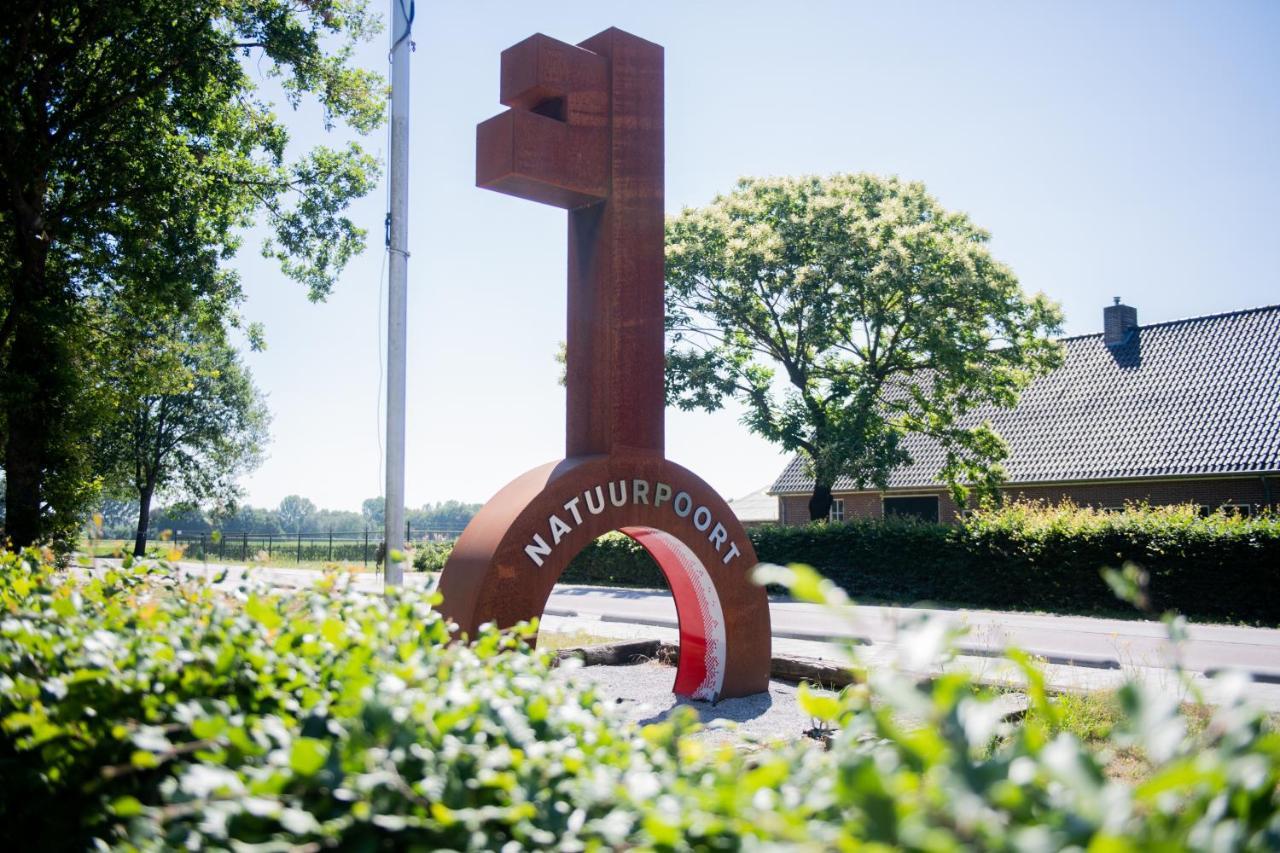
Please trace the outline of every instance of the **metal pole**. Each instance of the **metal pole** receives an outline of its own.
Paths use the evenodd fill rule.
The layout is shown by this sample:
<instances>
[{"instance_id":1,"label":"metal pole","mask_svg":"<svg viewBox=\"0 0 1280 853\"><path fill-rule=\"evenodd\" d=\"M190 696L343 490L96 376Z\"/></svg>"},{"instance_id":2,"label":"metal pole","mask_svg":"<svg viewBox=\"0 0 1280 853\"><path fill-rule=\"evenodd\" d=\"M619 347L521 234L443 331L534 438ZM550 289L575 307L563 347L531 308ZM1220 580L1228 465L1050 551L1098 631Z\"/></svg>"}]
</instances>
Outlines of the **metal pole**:
<instances>
[{"instance_id":1,"label":"metal pole","mask_svg":"<svg viewBox=\"0 0 1280 853\"><path fill-rule=\"evenodd\" d=\"M404 568L401 559L392 559L393 554L404 555L404 541L401 535L404 519L406 359L407 337L407 245L410 61L413 0L391 0L392 11L391 42L391 137L389 167L390 194L388 316L385 533L386 551L384 578L388 585L402 585Z\"/></svg>"}]
</instances>

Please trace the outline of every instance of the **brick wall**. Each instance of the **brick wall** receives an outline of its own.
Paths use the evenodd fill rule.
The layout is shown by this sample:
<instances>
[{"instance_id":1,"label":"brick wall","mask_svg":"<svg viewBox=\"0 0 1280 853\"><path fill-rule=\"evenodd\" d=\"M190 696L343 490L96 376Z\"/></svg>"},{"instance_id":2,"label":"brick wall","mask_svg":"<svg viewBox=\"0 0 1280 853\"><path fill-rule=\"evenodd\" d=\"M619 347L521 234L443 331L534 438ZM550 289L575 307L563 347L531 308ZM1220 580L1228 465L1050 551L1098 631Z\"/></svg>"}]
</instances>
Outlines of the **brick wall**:
<instances>
[{"instance_id":1,"label":"brick wall","mask_svg":"<svg viewBox=\"0 0 1280 853\"><path fill-rule=\"evenodd\" d=\"M1153 505L1194 503L1216 508L1223 504L1244 504L1260 508L1268 504L1268 491L1260 477L1250 477L1195 480L1160 480L1112 483L1009 487L1005 496L1016 499L1039 500L1054 503L1069 498L1079 504L1100 507L1122 506L1126 501L1145 501ZM955 521L959 510L946 490L903 490L890 492L869 492L836 493L834 497L845 500L845 518L879 518L883 516L882 496L935 495L939 498L939 519L945 522ZM808 496L779 496L781 523L802 524L809 522ZM1270 507L1280 509L1280 477L1268 477Z\"/></svg>"},{"instance_id":2,"label":"brick wall","mask_svg":"<svg viewBox=\"0 0 1280 853\"><path fill-rule=\"evenodd\" d=\"M1006 494L1014 497L1055 502L1067 497L1082 505L1101 506L1120 506L1126 501L1145 501L1154 505L1194 503L1215 508L1225 503L1244 504L1259 507L1268 503L1261 477L1198 480L1174 480L1108 484L1073 485L1011 488L1006 490ZM1280 478L1268 478L1272 507L1280 496Z\"/></svg>"},{"instance_id":3,"label":"brick wall","mask_svg":"<svg viewBox=\"0 0 1280 853\"><path fill-rule=\"evenodd\" d=\"M832 495L845 501L845 518L864 517L879 517L881 513L880 493L848 493ZM810 495L789 495L779 497L779 519L782 524L800 525L808 523L810 519L808 504Z\"/></svg>"}]
</instances>

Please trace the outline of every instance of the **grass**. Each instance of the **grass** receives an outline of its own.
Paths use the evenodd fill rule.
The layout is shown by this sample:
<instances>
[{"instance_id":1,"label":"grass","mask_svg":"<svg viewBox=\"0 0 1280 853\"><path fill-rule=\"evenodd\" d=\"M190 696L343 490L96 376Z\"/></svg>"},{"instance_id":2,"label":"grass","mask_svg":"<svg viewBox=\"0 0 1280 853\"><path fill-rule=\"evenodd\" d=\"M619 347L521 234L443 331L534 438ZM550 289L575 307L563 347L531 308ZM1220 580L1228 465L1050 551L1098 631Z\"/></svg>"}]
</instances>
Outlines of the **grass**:
<instances>
[{"instance_id":1,"label":"grass","mask_svg":"<svg viewBox=\"0 0 1280 853\"><path fill-rule=\"evenodd\" d=\"M215 565L249 565L276 568L299 568L320 570L335 566L348 571L374 571L380 569L372 560L368 562L320 559L304 559L300 561L283 547L269 556L265 549L250 553L249 559L240 559L238 546L223 559L211 554L202 560L198 555L188 555L186 544L176 544L160 541L149 542L146 551L146 558L172 562L176 561L203 562ZM118 539L85 540L78 552L83 555L97 558L122 557L133 552L133 541Z\"/></svg>"},{"instance_id":2,"label":"grass","mask_svg":"<svg viewBox=\"0 0 1280 853\"><path fill-rule=\"evenodd\" d=\"M556 650L570 648L575 648L621 642L618 638L595 635L582 630L571 633L544 631L539 631L537 644L539 649Z\"/></svg>"},{"instance_id":3,"label":"grass","mask_svg":"<svg viewBox=\"0 0 1280 853\"><path fill-rule=\"evenodd\" d=\"M1069 733L1095 752L1107 748L1107 738L1115 727L1124 721L1124 713L1115 691L1060 692L1052 698L1060 714L1057 723L1041 719L1053 734ZM1150 774L1151 766L1139 748L1124 748L1110 750L1105 772L1112 778L1132 782L1142 781ZM1203 735L1214 713L1213 706L1196 703L1182 703L1181 710L1188 723L1188 736L1194 739ZM1041 718L1033 706L1023 722Z\"/></svg>"}]
</instances>

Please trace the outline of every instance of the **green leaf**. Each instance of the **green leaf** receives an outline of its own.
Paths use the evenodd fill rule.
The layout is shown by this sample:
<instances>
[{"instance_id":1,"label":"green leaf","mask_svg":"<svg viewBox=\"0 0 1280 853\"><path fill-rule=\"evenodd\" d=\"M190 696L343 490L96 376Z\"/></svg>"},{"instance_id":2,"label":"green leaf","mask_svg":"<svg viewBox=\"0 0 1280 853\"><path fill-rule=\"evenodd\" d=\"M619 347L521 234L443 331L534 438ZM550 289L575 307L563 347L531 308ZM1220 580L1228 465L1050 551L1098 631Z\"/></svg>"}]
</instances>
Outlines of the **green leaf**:
<instances>
[{"instance_id":1,"label":"green leaf","mask_svg":"<svg viewBox=\"0 0 1280 853\"><path fill-rule=\"evenodd\" d=\"M246 614L269 630L278 628L282 625L284 620L278 609L278 601L274 596L266 597L261 597L257 595L251 595L245 605Z\"/></svg>"},{"instance_id":2,"label":"green leaf","mask_svg":"<svg viewBox=\"0 0 1280 853\"><path fill-rule=\"evenodd\" d=\"M336 619L331 618L326 620L322 623L320 631L323 638L330 643L335 645L339 645L345 637L345 627L341 621Z\"/></svg>"},{"instance_id":3,"label":"green leaf","mask_svg":"<svg viewBox=\"0 0 1280 853\"><path fill-rule=\"evenodd\" d=\"M131 753L130 762L133 767L140 769L148 769L158 767L160 762L154 753L143 750L136 750Z\"/></svg>"},{"instance_id":4,"label":"green leaf","mask_svg":"<svg viewBox=\"0 0 1280 853\"><path fill-rule=\"evenodd\" d=\"M294 740L290 749L290 767L296 773L302 776L312 776L323 767L329 755L330 748L327 742L313 738L299 737Z\"/></svg>"},{"instance_id":5,"label":"green leaf","mask_svg":"<svg viewBox=\"0 0 1280 853\"><path fill-rule=\"evenodd\" d=\"M111 808L116 817L127 818L136 816L142 813L144 809L140 801L134 797L125 795L112 801Z\"/></svg>"},{"instance_id":6,"label":"green leaf","mask_svg":"<svg viewBox=\"0 0 1280 853\"><path fill-rule=\"evenodd\" d=\"M835 721L840 714L841 708L839 700L836 696L813 692L808 683L801 683L797 692L797 700L802 710L811 717L824 722Z\"/></svg>"}]
</instances>

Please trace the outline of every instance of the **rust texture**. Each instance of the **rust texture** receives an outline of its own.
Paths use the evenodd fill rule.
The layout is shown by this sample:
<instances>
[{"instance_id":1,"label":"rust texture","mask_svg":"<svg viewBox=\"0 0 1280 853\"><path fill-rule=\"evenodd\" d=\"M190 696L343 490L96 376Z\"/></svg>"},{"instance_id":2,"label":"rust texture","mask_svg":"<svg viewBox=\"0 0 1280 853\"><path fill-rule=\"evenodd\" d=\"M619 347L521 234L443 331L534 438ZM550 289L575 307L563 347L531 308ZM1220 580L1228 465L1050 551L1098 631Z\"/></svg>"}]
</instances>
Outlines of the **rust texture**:
<instances>
[{"instance_id":1,"label":"rust texture","mask_svg":"<svg viewBox=\"0 0 1280 853\"><path fill-rule=\"evenodd\" d=\"M756 559L747 535L726 503L694 474L664 459L664 255L663 48L613 27L575 46L538 33L501 53L500 100L509 109L477 126L477 186L568 210L568 287L566 383L566 458L531 471L509 484L484 507L464 532L441 576L442 610L468 634L490 620L504 626L540 615L557 578L575 554L601 534L621 529L647 548L672 586L680 621L682 652L675 690L690 695L728 697L766 690L771 653L766 593L748 581Z\"/></svg>"}]
</instances>

